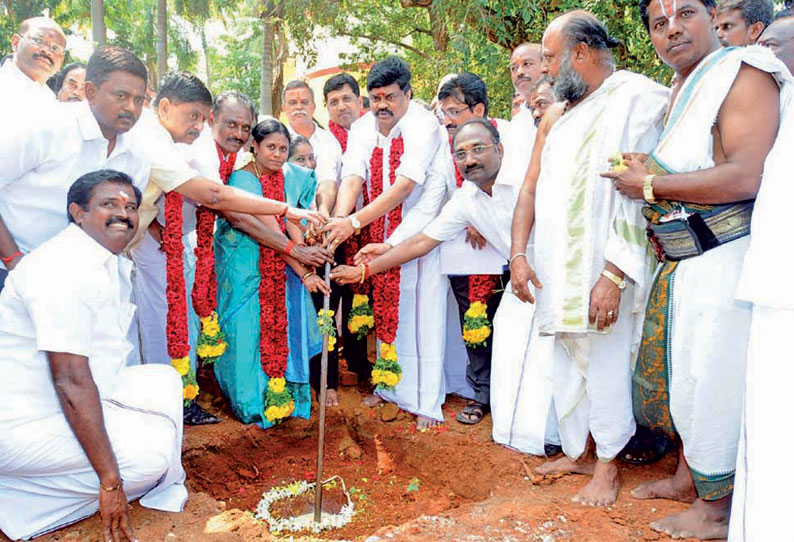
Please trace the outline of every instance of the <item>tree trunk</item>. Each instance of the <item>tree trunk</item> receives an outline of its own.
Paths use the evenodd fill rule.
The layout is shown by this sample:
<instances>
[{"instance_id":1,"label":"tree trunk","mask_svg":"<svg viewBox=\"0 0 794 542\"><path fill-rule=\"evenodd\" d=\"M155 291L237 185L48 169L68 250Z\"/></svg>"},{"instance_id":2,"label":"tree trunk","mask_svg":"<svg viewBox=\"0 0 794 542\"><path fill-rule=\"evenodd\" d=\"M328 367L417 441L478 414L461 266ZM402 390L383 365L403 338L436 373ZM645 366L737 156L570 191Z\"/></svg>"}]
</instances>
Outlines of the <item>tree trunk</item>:
<instances>
[{"instance_id":1,"label":"tree trunk","mask_svg":"<svg viewBox=\"0 0 794 542\"><path fill-rule=\"evenodd\" d=\"M157 0L157 31L158 35L157 58L157 82L158 88L160 82L165 76L167 72L167 0Z\"/></svg>"},{"instance_id":2,"label":"tree trunk","mask_svg":"<svg viewBox=\"0 0 794 542\"><path fill-rule=\"evenodd\" d=\"M204 28L205 22L203 21L199 23L201 41L204 57L206 76L206 83L207 87L210 87L211 83L210 62L209 57L209 53L205 30Z\"/></svg>"},{"instance_id":3,"label":"tree trunk","mask_svg":"<svg viewBox=\"0 0 794 542\"><path fill-rule=\"evenodd\" d=\"M273 22L271 16L272 10L272 6L269 7L270 2L266 2L263 14L263 50L261 68L260 99L260 114L265 115L274 115L271 91L273 84L273 41L274 33Z\"/></svg>"},{"instance_id":4,"label":"tree trunk","mask_svg":"<svg viewBox=\"0 0 794 542\"><path fill-rule=\"evenodd\" d=\"M105 13L104 4L104 0L91 0L92 38L96 45L101 46L106 44L106 30L104 18Z\"/></svg>"}]
</instances>

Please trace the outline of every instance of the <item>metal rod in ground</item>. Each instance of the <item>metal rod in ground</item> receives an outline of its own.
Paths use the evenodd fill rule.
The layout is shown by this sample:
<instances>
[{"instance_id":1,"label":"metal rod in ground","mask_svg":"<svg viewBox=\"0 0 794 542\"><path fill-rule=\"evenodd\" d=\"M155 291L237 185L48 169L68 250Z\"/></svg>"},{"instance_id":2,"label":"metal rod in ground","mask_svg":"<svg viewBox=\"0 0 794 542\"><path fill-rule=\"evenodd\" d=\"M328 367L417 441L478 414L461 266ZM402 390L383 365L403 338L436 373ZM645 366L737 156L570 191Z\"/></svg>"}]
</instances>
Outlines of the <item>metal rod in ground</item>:
<instances>
[{"instance_id":1,"label":"metal rod in ground","mask_svg":"<svg viewBox=\"0 0 794 542\"><path fill-rule=\"evenodd\" d=\"M323 333L321 363L320 388L318 400L319 404L319 426L318 449L317 466L315 492L314 523L321 523L322 505L322 484L324 452L325 424L327 384L329 341L329 335ZM330 264L326 262L324 278L326 285L330 286ZM329 310L330 300L329 296L325 296L323 306L325 311Z\"/></svg>"}]
</instances>

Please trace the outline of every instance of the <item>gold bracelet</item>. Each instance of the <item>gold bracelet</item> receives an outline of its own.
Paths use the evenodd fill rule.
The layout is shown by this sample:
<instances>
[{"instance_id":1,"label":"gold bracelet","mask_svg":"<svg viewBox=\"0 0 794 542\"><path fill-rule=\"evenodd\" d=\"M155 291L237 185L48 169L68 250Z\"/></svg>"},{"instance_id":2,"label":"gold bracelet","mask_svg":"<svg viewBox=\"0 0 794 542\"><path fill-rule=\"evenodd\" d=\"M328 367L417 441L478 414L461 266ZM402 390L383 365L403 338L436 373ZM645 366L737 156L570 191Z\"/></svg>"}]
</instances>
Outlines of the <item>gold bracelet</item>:
<instances>
[{"instance_id":1,"label":"gold bracelet","mask_svg":"<svg viewBox=\"0 0 794 542\"><path fill-rule=\"evenodd\" d=\"M526 253L522 252L521 252L512 256L509 261L508 267L510 267L515 259L522 256L526 258Z\"/></svg>"},{"instance_id":2,"label":"gold bracelet","mask_svg":"<svg viewBox=\"0 0 794 542\"><path fill-rule=\"evenodd\" d=\"M657 203L654 193L653 186L653 182L656 176L652 174L650 174L645 177L643 185L643 198L647 203L652 204Z\"/></svg>"},{"instance_id":3,"label":"gold bracelet","mask_svg":"<svg viewBox=\"0 0 794 542\"><path fill-rule=\"evenodd\" d=\"M309 271L305 273L304 273L302 277L301 276L301 281L304 282L306 278L316 273L313 271Z\"/></svg>"},{"instance_id":4,"label":"gold bracelet","mask_svg":"<svg viewBox=\"0 0 794 542\"><path fill-rule=\"evenodd\" d=\"M109 488L108 487L104 487L100 481L100 488L102 491L111 492L116 491L122 488L123 484L123 479L119 478L119 481L113 486Z\"/></svg>"},{"instance_id":5,"label":"gold bracelet","mask_svg":"<svg viewBox=\"0 0 794 542\"><path fill-rule=\"evenodd\" d=\"M365 281L366 275L366 268L364 263L360 264L361 270L361 276L359 282L359 283L363 283Z\"/></svg>"}]
</instances>

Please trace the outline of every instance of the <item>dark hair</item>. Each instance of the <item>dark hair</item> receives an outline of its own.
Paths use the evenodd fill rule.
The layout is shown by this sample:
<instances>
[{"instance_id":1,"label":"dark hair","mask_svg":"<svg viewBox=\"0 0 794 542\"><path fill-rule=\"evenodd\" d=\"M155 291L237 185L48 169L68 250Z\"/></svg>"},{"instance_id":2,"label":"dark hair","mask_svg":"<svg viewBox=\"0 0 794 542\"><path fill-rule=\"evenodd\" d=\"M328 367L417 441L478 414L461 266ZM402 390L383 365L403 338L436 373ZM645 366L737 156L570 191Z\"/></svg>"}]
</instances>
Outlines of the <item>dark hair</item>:
<instances>
[{"instance_id":1,"label":"dark hair","mask_svg":"<svg viewBox=\"0 0 794 542\"><path fill-rule=\"evenodd\" d=\"M253 122L255 122L257 117L256 110L252 102L248 96L240 92L233 90L226 90L216 96L212 106L212 111L215 116L225 105L232 103L240 103L249 109Z\"/></svg>"},{"instance_id":2,"label":"dark hair","mask_svg":"<svg viewBox=\"0 0 794 542\"><path fill-rule=\"evenodd\" d=\"M314 93L310 86L305 81L299 80L292 80L285 85L282 91L282 103L285 99L287 91L300 88L304 88L309 90L313 102L314 100Z\"/></svg>"},{"instance_id":3,"label":"dark hair","mask_svg":"<svg viewBox=\"0 0 794 542\"><path fill-rule=\"evenodd\" d=\"M363 108L368 110L370 107L370 101L368 96L363 96L362 99L362 104Z\"/></svg>"},{"instance_id":4,"label":"dark hair","mask_svg":"<svg viewBox=\"0 0 794 542\"><path fill-rule=\"evenodd\" d=\"M134 185L130 176L125 173L111 169L103 169L84 174L77 179L70 187L67 195L67 214L70 224L74 219L68 209L72 203L78 204L84 211L88 211L90 200L93 196L94 191L96 187L104 183L112 183L131 186L135 196L137 205L141 204L141 191Z\"/></svg>"},{"instance_id":5,"label":"dark hair","mask_svg":"<svg viewBox=\"0 0 794 542\"><path fill-rule=\"evenodd\" d=\"M86 82L91 82L98 87L107 80L112 72L119 71L126 72L139 77L147 84L147 69L141 60L133 53L126 49L116 46L103 46L96 49L89 59L86 69Z\"/></svg>"},{"instance_id":6,"label":"dark hair","mask_svg":"<svg viewBox=\"0 0 794 542\"><path fill-rule=\"evenodd\" d=\"M466 104L470 110L478 104L484 104L484 116L488 117L489 105L486 86L481 78L474 74L469 72L463 72L443 84L438 93L438 101L451 97Z\"/></svg>"},{"instance_id":7,"label":"dark hair","mask_svg":"<svg viewBox=\"0 0 794 542\"><path fill-rule=\"evenodd\" d=\"M458 133L465 127L471 125L480 125L486 128L490 134L494 144L500 143L500 137L497 128L493 125L489 119L477 117L468 120L457 127L452 138L453 146Z\"/></svg>"},{"instance_id":8,"label":"dark hair","mask_svg":"<svg viewBox=\"0 0 794 542\"><path fill-rule=\"evenodd\" d=\"M403 92L407 92L410 88L411 72L408 64L401 58L394 56L390 56L385 59L375 63L372 67L367 77L367 89L369 93L374 88L381 88L396 83Z\"/></svg>"},{"instance_id":9,"label":"dark hair","mask_svg":"<svg viewBox=\"0 0 794 542\"><path fill-rule=\"evenodd\" d=\"M288 160L292 158L296 151L298 146L301 144L307 144L313 146L307 137L299 135L295 135L290 141L289 149Z\"/></svg>"},{"instance_id":10,"label":"dark hair","mask_svg":"<svg viewBox=\"0 0 794 542\"><path fill-rule=\"evenodd\" d=\"M580 43L585 43L590 49L607 50L616 47L620 42L615 38L610 35L608 29L596 16L589 12L582 10L575 10L567 13L568 17L562 29L562 32L566 39L569 48L574 47Z\"/></svg>"},{"instance_id":11,"label":"dark hair","mask_svg":"<svg viewBox=\"0 0 794 542\"><path fill-rule=\"evenodd\" d=\"M86 64L81 62L75 62L67 65L62 68L54 77L52 89L56 94L62 89L65 79L69 72L75 69L86 69ZM49 79L48 84L49 86Z\"/></svg>"},{"instance_id":12,"label":"dark hair","mask_svg":"<svg viewBox=\"0 0 794 542\"><path fill-rule=\"evenodd\" d=\"M213 102L211 93L200 79L196 76L186 71L179 71L167 74L160 84L160 87L156 96L152 103L155 108L159 105L161 99L166 98L171 102L182 103L192 103L196 102L212 106Z\"/></svg>"},{"instance_id":13,"label":"dark hair","mask_svg":"<svg viewBox=\"0 0 794 542\"><path fill-rule=\"evenodd\" d=\"M641 19L646 29L646 31L650 31L649 26L649 13L648 11L649 5L652 0L639 0L639 10ZM702 5L708 10L717 7L716 0L699 0Z\"/></svg>"},{"instance_id":14,"label":"dark hair","mask_svg":"<svg viewBox=\"0 0 794 542\"><path fill-rule=\"evenodd\" d=\"M288 142L292 140L291 139L288 129L281 122L274 118L266 118L260 122L252 129L251 134L256 143L260 143L266 137L274 133L280 133L286 137Z\"/></svg>"},{"instance_id":15,"label":"dark hair","mask_svg":"<svg viewBox=\"0 0 794 542\"><path fill-rule=\"evenodd\" d=\"M553 86L551 78L547 75L543 75L530 87L530 93L535 91L545 84L546 85Z\"/></svg>"},{"instance_id":16,"label":"dark hair","mask_svg":"<svg viewBox=\"0 0 794 542\"><path fill-rule=\"evenodd\" d=\"M325 101L327 102L329 92L341 90L346 85L348 85L356 96L360 98L360 89L356 80L349 73L340 73L329 78L324 84L323 91Z\"/></svg>"},{"instance_id":17,"label":"dark hair","mask_svg":"<svg viewBox=\"0 0 794 542\"><path fill-rule=\"evenodd\" d=\"M780 11L774 16L774 21L772 22L782 19L794 16L794 12L790 9L787 8Z\"/></svg>"},{"instance_id":18,"label":"dark hair","mask_svg":"<svg viewBox=\"0 0 794 542\"><path fill-rule=\"evenodd\" d=\"M717 6L717 12L719 13L736 9L740 10L741 16L747 27L758 22L762 22L765 28L773 21L774 7L771 0L724 0Z\"/></svg>"}]
</instances>

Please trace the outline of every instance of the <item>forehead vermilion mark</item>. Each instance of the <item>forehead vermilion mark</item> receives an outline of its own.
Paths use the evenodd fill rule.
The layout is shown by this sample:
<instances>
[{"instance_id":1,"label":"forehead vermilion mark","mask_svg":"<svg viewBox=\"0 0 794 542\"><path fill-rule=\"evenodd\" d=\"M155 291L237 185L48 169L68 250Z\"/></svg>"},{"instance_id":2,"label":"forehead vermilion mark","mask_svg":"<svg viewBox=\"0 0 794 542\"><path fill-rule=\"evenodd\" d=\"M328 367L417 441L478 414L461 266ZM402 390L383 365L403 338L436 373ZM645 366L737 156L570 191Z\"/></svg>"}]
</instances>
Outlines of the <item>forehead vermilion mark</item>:
<instances>
[{"instance_id":1,"label":"forehead vermilion mark","mask_svg":"<svg viewBox=\"0 0 794 542\"><path fill-rule=\"evenodd\" d=\"M119 191L119 196L122 201L126 204L129 200L130 199L128 194L122 190Z\"/></svg>"},{"instance_id":2,"label":"forehead vermilion mark","mask_svg":"<svg viewBox=\"0 0 794 542\"><path fill-rule=\"evenodd\" d=\"M660 0L663 15L669 19L675 17L677 10L677 0Z\"/></svg>"}]
</instances>

